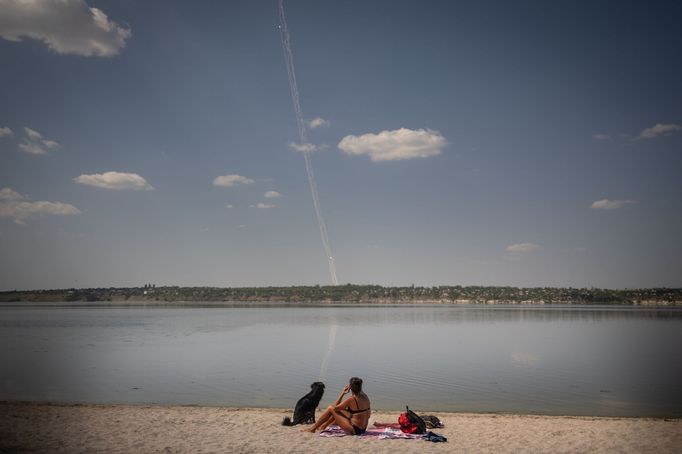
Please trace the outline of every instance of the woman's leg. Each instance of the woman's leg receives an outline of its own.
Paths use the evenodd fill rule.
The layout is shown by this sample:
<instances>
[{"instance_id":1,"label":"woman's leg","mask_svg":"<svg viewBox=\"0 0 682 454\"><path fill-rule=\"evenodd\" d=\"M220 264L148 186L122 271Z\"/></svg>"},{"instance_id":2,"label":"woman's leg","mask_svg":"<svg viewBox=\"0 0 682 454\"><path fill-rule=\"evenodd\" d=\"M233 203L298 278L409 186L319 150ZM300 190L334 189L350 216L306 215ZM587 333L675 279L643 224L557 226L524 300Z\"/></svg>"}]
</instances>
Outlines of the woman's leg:
<instances>
[{"instance_id":1,"label":"woman's leg","mask_svg":"<svg viewBox=\"0 0 682 454\"><path fill-rule=\"evenodd\" d=\"M323 413L321 414L314 425L308 428L304 429L304 431L308 431L313 433L319 428L326 423L325 427L333 421L333 417L330 411L328 409Z\"/></svg>"},{"instance_id":2,"label":"woman's leg","mask_svg":"<svg viewBox=\"0 0 682 454\"><path fill-rule=\"evenodd\" d=\"M347 433L352 435L355 433L351 423L347 416L344 413L335 411L333 406L329 406L325 412L319 417L317 422L311 427L304 430L315 434L315 432L319 429L323 430L332 423L335 423L343 429Z\"/></svg>"},{"instance_id":3,"label":"woman's leg","mask_svg":"<svg viewBox=\"0 0 682 454\"><path fill-rule=\"evenodd\" d=\"M334 419L330 414L330 416L319 428L320 431L324 431L333 421L334 423Z\"/></svg>"},{"instance_id":4,"label":"woman's leg","mask_svg":"<svg viewBox=\"0 0 682 454\"><path fill-rule=\"evenodd\" d=\"M342 413L335 411L333 407L330 406L328 409L330 411L334 421L337 425L347 433L351 435L355 435L355 431L351 423L349 418Z\"/></svg>"},{"instance_id":5,"label":"woman's leg","mask_svg":"<svg viewBox=\"0 0 682 454\"><path fill-rule=\"evenodd\" d=\"M334 419L330 412L330 415L326 422L324 423L319 427L320 431L322 431L326 429L333 421L334 423ZM349 414L348 416L345 411L343 411L337 412L339 411L335 412L342 417L344 416L348 419L350 419L350 418Z\"/></svg>"}]
</instances>

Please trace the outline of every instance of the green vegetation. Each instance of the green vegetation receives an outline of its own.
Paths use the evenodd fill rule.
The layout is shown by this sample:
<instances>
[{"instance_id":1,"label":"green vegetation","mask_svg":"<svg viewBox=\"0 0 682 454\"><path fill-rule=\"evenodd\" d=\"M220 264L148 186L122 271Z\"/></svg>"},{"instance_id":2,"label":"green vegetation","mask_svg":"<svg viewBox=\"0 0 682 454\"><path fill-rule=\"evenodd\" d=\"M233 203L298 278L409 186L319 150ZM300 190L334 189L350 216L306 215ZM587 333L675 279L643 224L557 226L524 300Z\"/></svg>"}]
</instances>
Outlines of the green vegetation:
<instances>
[{"instance_id":1,"label":"green vegetation","mask_svg":"<svg viewBox=\"0 0 682 454\"><path fill-rule=\"evenodd\" d=\"M615 304L638 305L682 305L682 289L661 288L616 290L591 288L555 288L545 287L529 288L466 286L404 287L386 287L374 285L347 285L336 286L247 287L242 288L157 286L147 285L142 287L38 290L34 291L10 291L0 292L0 302L58 302L81 301L94 302L98 301L119 302L131 301L166 302L346 302L369 303L450 303L477 304Z\"/></svg>"}]
</instances>

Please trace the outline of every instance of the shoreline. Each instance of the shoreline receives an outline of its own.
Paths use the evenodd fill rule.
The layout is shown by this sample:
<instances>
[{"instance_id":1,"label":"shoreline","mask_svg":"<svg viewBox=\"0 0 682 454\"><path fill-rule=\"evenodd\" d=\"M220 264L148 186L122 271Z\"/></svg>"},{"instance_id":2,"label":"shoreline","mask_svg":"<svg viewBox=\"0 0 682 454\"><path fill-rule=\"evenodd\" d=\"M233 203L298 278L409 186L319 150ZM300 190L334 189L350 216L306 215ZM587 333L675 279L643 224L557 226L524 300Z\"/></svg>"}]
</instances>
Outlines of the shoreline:
<instances>
[{"instance_id":1,"label":"shoreline","mask_svg":"<svg viewBox=\"0 0 682 454\"><path fill-rule=\"evenodd\" d=\"M676 452L682 444L682 419L525 415L490 413L452 413L434 412L446 425L434 431L449 438L447 443L431 443L419 440L369 440L351 436L330 439L300 432L302 427L281 427L282 418L291 414L291 410L271 408L242 408L194 406L75 404L2 401L0 405L0 452L84 452L89 451L122 452L355 452L366 449L381 453L465 451L470 452L582 452L588 451L652 452ZM400 411L373 411L370 422L396 422Z\"/></svg>"},{"instance_id":2,"label":"shoreline","mask_svg":"<svg viewBox=\"0 0 682 454\"><path fill-rule=\"evenodd\" d=\"M682 309L682 302L595 303L563 302L545 302L475 301L467 300L449 301L427 300L382 300L360 301L277 301L273 300L241 301L236 300L214 301L203 301L185 300L163 301L139 299L141 300L83 301L44 301L40 300L0 301L0 308L45 307L77 308L110 307L181 307L206 308L255 307L271 308L282 307L373 307L442 306L480 308L485 307L514 308L539 308L550 309L554 308L609 309L630 309L653 310L657 309L676 310Z\"/></svg>"},{"instance_id":3,"label":"shoreline","mask_svg":"<svg viewBox=\"0 0 682 454\"><path fill-rule=\"evenodd\" d=\"M253 411L292 412L294 407L284 407L270 406L266 407L250 406L232 406L221 404L190 404L143 402L137 403L106 402L23 400L0 400L0 407L5 406L70 407L79 407L106 408L119 407L142 408L183 408L192 409L196 408L217 409L223 409L231 411ZM669 415L659 416L637 415L633 416L627 415L572 414L526 413L521 412L489 411L459 411L425 410L427 414L456 416L509 417L567 418L582 419L617 420L639 420L682 421L682 415ZM396 418L404 409L373 408L373 414L396 414ZM317 408L317 413L322 413L323 406ZM419 414L423 413L422 409L414 410Z\"/></svg>"}]
</instances>

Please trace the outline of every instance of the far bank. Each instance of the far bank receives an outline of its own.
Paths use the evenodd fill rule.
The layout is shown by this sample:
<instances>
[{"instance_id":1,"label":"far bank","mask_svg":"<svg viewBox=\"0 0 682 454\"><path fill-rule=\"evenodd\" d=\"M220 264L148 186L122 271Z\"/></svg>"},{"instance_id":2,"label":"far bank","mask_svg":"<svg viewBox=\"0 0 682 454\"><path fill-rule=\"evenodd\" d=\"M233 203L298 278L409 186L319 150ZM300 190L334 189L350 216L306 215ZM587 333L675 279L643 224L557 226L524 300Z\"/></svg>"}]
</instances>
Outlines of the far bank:
<instances>
[{"instance_id":1,"label":"far bank","mask_svg":"<svg viewBox=\"0 0 682 454\"><path fill-rule=\"evenodd\" d=\"M295 303L424 304L530 304L535 305L554 304L660 306L682 306L682 289L668 288L621 289L530 287L529 288L477 286L437 286L427 287L419 286L387 287L375 285L303 286L271 287L199 287L157 286L151 283L140 287L22 290L0 291L0 302L226 302Z\"/></svg>"}]
</instances>

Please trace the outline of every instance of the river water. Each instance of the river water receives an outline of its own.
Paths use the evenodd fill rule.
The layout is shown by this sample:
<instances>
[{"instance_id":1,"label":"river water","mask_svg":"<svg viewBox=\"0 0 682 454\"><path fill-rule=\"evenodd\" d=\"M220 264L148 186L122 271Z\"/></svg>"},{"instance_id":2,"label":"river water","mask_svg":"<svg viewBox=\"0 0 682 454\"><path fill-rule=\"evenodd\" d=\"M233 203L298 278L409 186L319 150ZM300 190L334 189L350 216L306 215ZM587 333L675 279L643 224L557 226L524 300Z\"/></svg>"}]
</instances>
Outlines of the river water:
<instances>
[{"instance_id":1,"label":"river water","mask_svg":"<svg viewBox=\"0 0 682 454\"><path fill-rule=\"evenodd\" d=\"M602 306L484 306L426 305L371 306L353 305L238 305L195 304L181 307L153 306L24 305L0 304L0 400L21 400L58 402L213 405L290 408L320 378L328 387L321 405L330 404L351 375L362 377L373 408L397 410L407 405L418 411L495 412L618 416L682 416L682 310L678 308L641 308Z\"/></svg>"}]
</instances>

